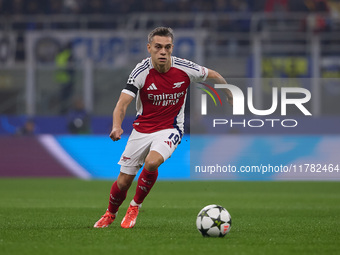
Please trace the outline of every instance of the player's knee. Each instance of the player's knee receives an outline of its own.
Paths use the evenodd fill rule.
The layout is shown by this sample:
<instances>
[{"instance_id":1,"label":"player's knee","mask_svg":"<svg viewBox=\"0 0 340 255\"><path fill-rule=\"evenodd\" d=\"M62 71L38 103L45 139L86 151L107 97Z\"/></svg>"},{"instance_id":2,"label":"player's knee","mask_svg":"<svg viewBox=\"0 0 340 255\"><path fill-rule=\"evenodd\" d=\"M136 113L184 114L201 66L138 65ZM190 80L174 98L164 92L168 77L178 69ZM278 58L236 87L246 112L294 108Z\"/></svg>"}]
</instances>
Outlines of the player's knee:
<instances>
[{"instance_id":1,"label":"player's knee","mask_svg":"<svg viewBox=\"0 0 340 255\"><path fill-rule=\"evenodd\" d=\"M131 185L132 184L121 182L117 182L117 187L118 185L119 190L124 191L129 189Z\"/></svg>"},{"instance_id":2,"label":"player's knee","mask_svg":"<svg viewBox=\"0 0 340 255\"><path fill-rule=\"evenodd\" d=\"M134 178L134 176L129 175L120 173L120 174L117 179L117 184L118 188L122 191L128 190L130 187Z\"/></svg>"},{"instance_id":3,"label":"player's knee","mask_svg":"<svg viewBox=\"0 0 340 255\"><path fill-rule=\"evenodd\" d=\"M162 164L163 160L159 159L152 158L150 159L146 159L145 164L145 168L149 171L156 171L161 164Z\"/></svg>"}]
</instances>

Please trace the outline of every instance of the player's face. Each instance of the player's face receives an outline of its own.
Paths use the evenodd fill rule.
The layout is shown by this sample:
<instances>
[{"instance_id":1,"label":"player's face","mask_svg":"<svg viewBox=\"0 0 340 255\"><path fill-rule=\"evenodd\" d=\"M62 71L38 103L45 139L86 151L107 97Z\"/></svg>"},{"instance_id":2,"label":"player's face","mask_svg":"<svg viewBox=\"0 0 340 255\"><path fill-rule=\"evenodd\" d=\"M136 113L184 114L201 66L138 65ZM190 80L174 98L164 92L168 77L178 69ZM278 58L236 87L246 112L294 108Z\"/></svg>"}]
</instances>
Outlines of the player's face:
<instances>
[{"instance_id":1,"label":"player's face","mask_svg":"<svg viewBox=\"0 0 340 255\"><path fill-rule=\"evenodd\" d=\"M151 59L152 59L154 65L171 65L171 56L173 48L172 40L171 37L159 36L154 36L152 40L152 42L147 45L148 51L151 55Z\"/></svg>"}]
</instances>

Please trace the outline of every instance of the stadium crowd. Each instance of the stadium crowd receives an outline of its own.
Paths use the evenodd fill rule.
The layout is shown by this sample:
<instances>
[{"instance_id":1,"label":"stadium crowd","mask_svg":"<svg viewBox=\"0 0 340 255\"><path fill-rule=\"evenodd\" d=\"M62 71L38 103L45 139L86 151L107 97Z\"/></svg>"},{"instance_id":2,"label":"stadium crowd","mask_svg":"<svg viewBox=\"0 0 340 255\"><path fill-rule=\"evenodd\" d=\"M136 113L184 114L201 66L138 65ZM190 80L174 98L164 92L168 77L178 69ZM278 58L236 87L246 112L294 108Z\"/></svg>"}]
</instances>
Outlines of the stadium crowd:
<instances>
[{"instance_id":1,"label":"stadium crowd","mask_svg":"<svg viewBox=\"0 0 340 255\"><path fill-rule=\"evenodd\" d=\"M40 15L63 14L85 14L89 15L94 14L123 14L139 12L278 12L327 12L331 10L339 12L340 4L340 0L247 0L197 0L193 1L187 0L96 0L63 0L59 1L51 0L0 0L0 15Z\"/></svg>"},{"instance_id":2,"label":"stadium crowd","mask_svg":"<svg viewBox=\"0 0 340 255\"><path fill-rule=\"evenodd\" d=\"M248 33L251 28L251 15L255 13L275 13L290 14L291 12L302 13L328 13L334 17L340 17L340 0L220 0L109 0L15 0L0 0L0 31L11 29L17 31L17 41L16 60L21 61L25 59L24 46L24 32L28 30L53 29L80 29L85 27L92 30L102 29L117 29L129 19L128 14L151 13L189 13L193 14L200 13L205 13L222 15L224 18L213 24L216 31L221 32L243 32ZM340 24L318 15L316 31L339 31ZM190 19L163 20L162 25L177 28L192 29L194 21ZM241 18L231 19L227 18L223 13L240 15ZM157 25L152 21L148 21L146 26L149 30ZM303 20L298 26L304 31L306 21ZM206 28L211 29L208 21L201 25ZM264 25L266 21L260 21L259 28ZM43 17L38 21L35 17ZM51 19L52 14L56 19ZM78 16L84 17L85 19L78 18ZM136 22L135 28L139 28ZM284 23L280 18L280 23Z\"/></svg>"}]
</instances>

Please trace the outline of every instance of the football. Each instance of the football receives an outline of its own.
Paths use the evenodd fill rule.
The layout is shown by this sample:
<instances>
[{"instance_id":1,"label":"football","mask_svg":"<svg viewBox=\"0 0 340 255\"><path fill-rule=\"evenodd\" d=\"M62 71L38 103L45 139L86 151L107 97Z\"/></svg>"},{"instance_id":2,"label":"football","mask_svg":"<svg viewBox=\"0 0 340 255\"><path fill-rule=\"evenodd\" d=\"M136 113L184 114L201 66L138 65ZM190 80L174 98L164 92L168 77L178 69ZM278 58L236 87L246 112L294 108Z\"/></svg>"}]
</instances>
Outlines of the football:
<instances>
[{"instance_id":1,"label":"football","mask_svg":"<svg viewBox=\"0 0 340 255\"><path fill-rule=\"evenodd\" d=\"M201 234L205 237L223 237L230 231L231 225L231 217L228 211L223 207L218 205L212 204L214 205L209 205L205 207L199 212L197 216L196 223L197 228Z\"/></svg>"}]
</instances>

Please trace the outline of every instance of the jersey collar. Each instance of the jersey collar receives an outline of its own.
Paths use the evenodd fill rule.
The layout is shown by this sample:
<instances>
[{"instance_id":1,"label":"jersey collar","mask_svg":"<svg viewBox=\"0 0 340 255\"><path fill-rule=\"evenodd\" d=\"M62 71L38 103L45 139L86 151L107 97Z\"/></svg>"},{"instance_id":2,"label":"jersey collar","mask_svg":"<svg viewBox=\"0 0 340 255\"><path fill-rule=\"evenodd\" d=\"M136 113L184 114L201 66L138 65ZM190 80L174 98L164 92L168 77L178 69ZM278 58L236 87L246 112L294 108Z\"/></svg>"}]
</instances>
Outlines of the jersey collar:
<instances>
[{"instance_id":1,"label":"jersey collar","mask_svg":"<svg viewBox=\"0 0 340 255\"><path fill-rule=\"evenodd\" d=\"M151 57L149 57L150 69L151 69L155 68L153 66Z\"/></svg>"}]
</instances>

